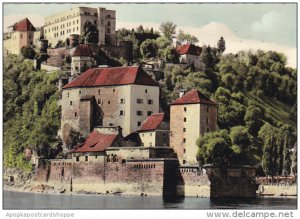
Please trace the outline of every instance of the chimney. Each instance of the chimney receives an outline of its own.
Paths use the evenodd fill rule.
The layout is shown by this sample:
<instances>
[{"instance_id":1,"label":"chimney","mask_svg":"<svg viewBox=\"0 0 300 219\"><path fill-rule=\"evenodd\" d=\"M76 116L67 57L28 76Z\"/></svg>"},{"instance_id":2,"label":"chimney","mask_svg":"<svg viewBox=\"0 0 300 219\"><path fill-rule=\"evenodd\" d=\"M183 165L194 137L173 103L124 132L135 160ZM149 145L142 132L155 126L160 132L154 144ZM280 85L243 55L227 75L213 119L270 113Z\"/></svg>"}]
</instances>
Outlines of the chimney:
<instances>
[{"instance_id":1,"label":"chimney","mask_svg":"<svg viewBox=\"0 0 300 219\"><path fill-rule=\"evenodd\" d=\"M185 89L181 89L179 92L179 96L180 98L185 94L186 90Z\"/></svg>"}]
</instances>

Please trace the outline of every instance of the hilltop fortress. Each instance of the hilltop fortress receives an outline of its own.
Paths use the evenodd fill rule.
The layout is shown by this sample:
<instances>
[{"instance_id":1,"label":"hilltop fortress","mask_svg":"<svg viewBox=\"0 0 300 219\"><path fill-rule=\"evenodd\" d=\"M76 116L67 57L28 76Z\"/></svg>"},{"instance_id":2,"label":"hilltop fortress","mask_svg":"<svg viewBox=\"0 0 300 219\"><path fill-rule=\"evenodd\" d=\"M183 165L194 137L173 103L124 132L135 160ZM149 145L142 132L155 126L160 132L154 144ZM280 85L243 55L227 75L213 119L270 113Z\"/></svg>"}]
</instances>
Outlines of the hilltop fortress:
<instances>
[{"instance_id":1,"label":"hilltop fortress","mask_svg":"<svg viewBox=\"0 0 300 219\"><path fill-rule=\"evenodd\" d=\"M41 53L46 53L48 58L40 66L48 71L60 69L63 58L71 56L70 75L62 87L62 97L59 103L61 110L61 126L58 134L62 140L65 153L69 155L67 159L44 160L39 157L36 168L36 182L52 184L76 192L82 191L104 193L119 193L136 195L238 197L250 198L255 196L255 172L253 168L229 168L225 170L208 166L204 168L198 165L196 140L206 133L217 130L218 107L216 103L205 96L195 89L180 92L178 99L170 104L170 116L165 115L160 108L160 88L158 83L142 66L129 66L117 67L99 66L97 55L102 47L110 54L116 54L126 59L130 63L132 59L132 44L125 42L116 42L116 12L102 8L90 8L80 7L59 14L47 17L46 24L40 29L36 29L27 18L11 26L13 31L4 35L4 55L13 54L20 55L22 47L39 44ZM202 49L194 45L183 45L176 48L180 58L179 66L186 67L192 65L198 70L206 68L199 60ZM86 44L79 44L79 37L83 32L85 21L91 21L99 31L98 45ZM60 48L48 48L67 38L70 44Z\"/></svg>"}]
</instances>

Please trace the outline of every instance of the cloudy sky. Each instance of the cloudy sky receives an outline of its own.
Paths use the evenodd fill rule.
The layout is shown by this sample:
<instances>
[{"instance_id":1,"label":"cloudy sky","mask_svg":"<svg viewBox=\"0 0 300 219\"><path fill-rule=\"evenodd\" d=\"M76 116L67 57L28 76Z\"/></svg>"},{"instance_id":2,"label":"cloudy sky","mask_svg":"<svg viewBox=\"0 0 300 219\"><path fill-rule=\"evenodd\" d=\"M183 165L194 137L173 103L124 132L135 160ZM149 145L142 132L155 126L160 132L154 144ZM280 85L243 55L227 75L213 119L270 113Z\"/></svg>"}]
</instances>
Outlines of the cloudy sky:
<instances>
[{"instance_id":1,"label":"cloudy sky","mask_svg":"<svg viewBox=\"0 0 300 219\"><path fill-rule=\"evenodd\" d=\"M6 27L27 16L35 26L42 26L44 23L44 17L70 9L78 6L99 7L104 7L117 11L117 28L125 27L130 28L136 27L141 24L145 27L152 27L158 30L160 23L167 21L171 21L177 25L177 30L181 29L194 35L199 39L199 45L207 44L214 46L219 38L223 36L226 42L226 52L236 52L240 50L254 50L258 49L279 51L285 54L288 58L288 66L296 67L296 42L297 32L296 15L297 11L296 4L282 4L278 3L270 4L227 4L223 3L217 4L201 4L197 3L191 4L130 4L126 3L120 4L57 4L53 3L45 4L11 4L3 4L3 27L5 32Z\"/></svg>"}]
</instances>

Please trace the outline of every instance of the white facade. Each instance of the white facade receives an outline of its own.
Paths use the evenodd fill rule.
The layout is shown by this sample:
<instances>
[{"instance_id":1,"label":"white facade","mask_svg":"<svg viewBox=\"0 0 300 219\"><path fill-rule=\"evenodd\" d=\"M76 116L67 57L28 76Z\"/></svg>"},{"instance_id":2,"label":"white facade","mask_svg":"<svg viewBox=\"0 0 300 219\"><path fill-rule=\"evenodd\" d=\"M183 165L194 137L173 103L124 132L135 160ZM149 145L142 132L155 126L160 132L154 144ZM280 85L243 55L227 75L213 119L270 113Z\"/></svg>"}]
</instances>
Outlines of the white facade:
<instances>
[{"instance_id":1,"label":"white facade","mask_svg":"<svg viewBox=\"0 0 300 219\"><path fill-rule=\"evenodd\" d=\"M60 40L64 41L72 34L77 34L81 35L83 32L83 27L86 22L89 21L96 25L99 32L99 40L98 45L105 45L105 36L112 36L115 34L116 24L116 12L112 10L107 10L104 8L97 8L79 7L51 16L45 17L44 35L53 48Z\"/></svg>"}]
</instances>

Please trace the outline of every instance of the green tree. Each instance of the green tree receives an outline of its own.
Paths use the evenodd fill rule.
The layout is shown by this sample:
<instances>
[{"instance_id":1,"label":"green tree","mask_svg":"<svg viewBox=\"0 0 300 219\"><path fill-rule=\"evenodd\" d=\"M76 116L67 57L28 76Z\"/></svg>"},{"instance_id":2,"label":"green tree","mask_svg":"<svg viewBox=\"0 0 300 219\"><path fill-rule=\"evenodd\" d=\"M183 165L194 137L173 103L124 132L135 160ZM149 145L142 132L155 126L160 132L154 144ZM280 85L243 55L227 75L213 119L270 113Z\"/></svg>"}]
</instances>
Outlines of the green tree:
<instances>
[{"instance_id":1,"label":"green tree","mask_svg":"<svg viewBox=\"0 0 300 219\"><path fill-rule=\"evenodd\" d=\"M224 52L226 48L225 43L225 41L223 37L221 37L218 41L217 46L218 50L222 53Z\"/></svg>"},{"instance_id":2,"label":"green tree","mask_svg":"<svg viewBox=\"0 0 300 219\"><path fill-rule=\"evenodd\" d=\"M143 57L146 58L156 57L158 51L158 47L156 41L151 39L148 39L142 43L140 47L140 50Z\"/></svg>"},{"instance_id":3,"label":"green tree","mask_svg":"<svg viewBox=\"0 0 300 219\"><path fill-rule=\"evenodd\" d=\"M202 52L200 56L201 63L202 61L205 65L205 68L208 70L213 69L215 64L214 58L212 52L211 47L209 46L204 46L202 49Z\"/></svg>"},{"instance_id":4,"label":"green tree","mask_svg":"<svg viewBox=\"0 0 300 219\"><path fill-rule=\"evenodd\" d=\"M298 174L297 173L297 151L296 147L295 147L292 154L292 166L291 170L294 175Z\"/></svg>"},{"instance_id":5,"label":"green tree","mask_svg":"<svg viewBox=\"0 0 300 219\"><path fill-rule=\"evenodd\" d=\"M252 136L257 136L258 132L263 124L263 121L264 117L263 113L259 107L252 105L251 105L247 107L246 113L244 119L248 128L250 134L254 135Z\"/></svg>"},{"instance_id":6,"label":"green tree","mask_svg":"<svg viewBox=\"0 0 300 219\"><path fill-rule=\"evenodd\" d=\"M175 33L176 35L176 26L178 26L172 23L174 22L167 21L169 22L165 22L160 25L160 28L159 28L165 38L171 41L172 39L172 37Z\"/></svg>"},{"instance_id":7,"label":"green tree","mask_svg":"<svg viewBox=\"0 0 300 219\"><path fill-rule=\"evenodd\" d=\"M234 152L231 148L231 140L226 130L221 130L214 132L205 134L205 135L197 140L197 144L199 148L198 151L197 158L199 162L200 165L209 164L213 164L214 166L221 167L225 167L229 166L231 160Z\"/></svg>"},{"instance_id":8,"label":"green tree","mask_svg":"<svg viewBox=\"0 0 300 219\"><path fill-rule=\"evenodd\" d=\"M165 60L173 63L179 63L179 57L180 57L175 48L171 46L167 47L164 51L163 58L164 56Z\"/></svg>"},{"instance_id":9,"label":"green tree","mask_svg":"<svg viewBox=\"0 0 300 219\"><path fill-rule=\"evenodd\" d=\"M83 26L83 32L81 36L80 37L80 42L83 43L87 44L90 43L94 44L98 44L99 38L99 31L95 25L91 22L87 20Z\"/></svg>"},{"instance_id":10,"label":"green tree","mask_svg":"<svg viewBox=\"0 0 300 219\"><path fill-rule=\"evenodd\" d=\"M253 138L248 132L247 128L243 126L235 126L230 129L230 137L233 145L232 146L232 150L234 151L233 162L236 164L245 164L243 165L255 164L256 161L254 155L254 151Z\"/></svg>"},{"instance_id":11,"label":"green tree","mask_svg":"<svg viewBox=\"0 0 300 219\"><path fill-rule=\"evenodd\" d=\"M268 123L266 123L266 124L262 126L259 132L259 138L262 140L263 144L262 165L264 172L268 175L274 177L278 172L278 166L277 159L278 155L277 150L276 137L277 133L275 128Z\"/></svg>"},{"instance_id":12,"label":"green tree","mask_svg":"<svg viewBox=\"0 0 300 219\"><path fill-rule=\"evenodd\" d=\"M198 38L188 33L184 33L183 30L179 30L179 32L177 36L177 40L181 43L195 44L199 42L199 40L197 39Z\"/></svg>"},{"instance_id":13,"label":"green tree","mask_svg":"<svg viewBox=\"0 0 300 219\"><path fill-rule=\"evenodd\" d=\"M34 58L36 54L35 50L31 47L29 46L25 47L22 47L21 49L21 53L24 58L33 59L34 59Z\"/></svg>"}]
</instances>

